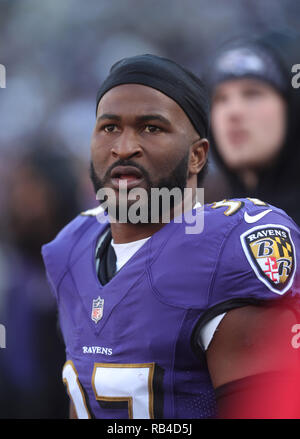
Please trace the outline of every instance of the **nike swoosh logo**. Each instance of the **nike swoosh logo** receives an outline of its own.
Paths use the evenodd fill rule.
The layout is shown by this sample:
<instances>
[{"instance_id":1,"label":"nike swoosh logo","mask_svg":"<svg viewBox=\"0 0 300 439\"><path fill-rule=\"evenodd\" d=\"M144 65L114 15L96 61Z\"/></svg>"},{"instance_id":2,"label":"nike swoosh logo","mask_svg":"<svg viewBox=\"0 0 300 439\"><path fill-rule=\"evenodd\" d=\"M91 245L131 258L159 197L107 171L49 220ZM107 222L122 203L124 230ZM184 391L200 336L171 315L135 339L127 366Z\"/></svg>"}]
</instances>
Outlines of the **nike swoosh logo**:
<instances>
[{"instance_id":1,"label":"nike swoosh logo","mask_svg":"<svg viewBox=\"0 0 300 439\"><path fill-rule=\"evenodd\" d=\"M246 211L244 214L244 220L248 223L254 223L261 219L262 218L267 214L273 210L271 208L253 216L249 215Z\"/></svg>"}]
</instances>

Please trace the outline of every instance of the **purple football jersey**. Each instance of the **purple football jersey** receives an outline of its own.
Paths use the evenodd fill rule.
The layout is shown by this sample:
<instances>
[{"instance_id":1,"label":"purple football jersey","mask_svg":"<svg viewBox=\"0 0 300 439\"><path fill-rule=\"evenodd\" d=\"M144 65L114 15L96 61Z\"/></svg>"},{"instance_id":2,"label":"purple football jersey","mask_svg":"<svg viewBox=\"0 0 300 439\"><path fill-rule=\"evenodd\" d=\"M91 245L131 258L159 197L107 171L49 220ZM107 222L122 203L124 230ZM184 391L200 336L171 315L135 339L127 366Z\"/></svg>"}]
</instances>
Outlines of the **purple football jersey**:
<instances>
[{"instance_id":1,"label":"purple football jersey","mask_svg":"<svg viewBox=\"0 0 300 439\"><path fill-rule=\"evenodd\" d=\"M66 347L66 363L63 370L63 378L79 418L205 418L214 417L216 413L215 397L204 355L196 341L198 332L205 323L215 316L231 309L264 300L279 300L284 295L295 294L296 256L300 247L299 229L283 211L254 199L223 200L204 207L204 211L195 209L194 214L204 214L204 230L198 234L186 234L186 222L170 222L150 238L105 286L101 285L96 272L95 251L99 238L109 225L99 223L95 215L80 215L60 232L56 239L43 247L43 255L49 280L58 303L60 324Z\"/></svg>"}]
</instances>

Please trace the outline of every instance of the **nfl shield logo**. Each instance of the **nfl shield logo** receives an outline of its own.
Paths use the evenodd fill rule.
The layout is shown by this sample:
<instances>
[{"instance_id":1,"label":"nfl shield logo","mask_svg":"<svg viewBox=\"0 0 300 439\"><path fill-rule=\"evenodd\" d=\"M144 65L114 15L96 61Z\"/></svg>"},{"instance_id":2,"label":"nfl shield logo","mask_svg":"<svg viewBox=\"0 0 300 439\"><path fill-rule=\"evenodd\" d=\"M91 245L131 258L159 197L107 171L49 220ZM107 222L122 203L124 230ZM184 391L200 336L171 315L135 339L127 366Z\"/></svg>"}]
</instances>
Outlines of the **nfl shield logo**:
<instances>
[{"instance_id":1,"label":"nfl shield logo","mask_svg":"<svg viewBox=\"0 0 300 439\"><path fill-rule=\"evenodd\" d=\"M92 320L96 323L101 319L103 315L104 299L101 299L100 295L98 298L93 300L92 308L92 312L91 316Z\"/></svg>"}]
</instances>

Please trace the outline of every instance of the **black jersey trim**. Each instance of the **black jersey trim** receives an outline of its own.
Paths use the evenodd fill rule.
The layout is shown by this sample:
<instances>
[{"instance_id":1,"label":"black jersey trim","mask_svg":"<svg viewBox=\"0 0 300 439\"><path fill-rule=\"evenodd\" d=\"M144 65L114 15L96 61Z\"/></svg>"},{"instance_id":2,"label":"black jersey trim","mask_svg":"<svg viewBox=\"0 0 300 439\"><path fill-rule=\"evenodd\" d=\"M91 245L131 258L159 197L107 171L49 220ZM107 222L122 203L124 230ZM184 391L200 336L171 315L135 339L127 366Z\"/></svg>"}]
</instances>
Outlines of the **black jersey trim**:
<instances>
[{"instance_id":1,"label":"black jersey trim","mask_svg":"<svg viewBox=\"0 0 300 439\"><path fill-rule=\"evenodd\" d=\"M207 323L215 317L236 308L247 306L257 306L270 305L274 306L278 305L287 307L294 312L297 318L300 319L300 296L295 296L291 293L287 293L283 296L272 299L262 299L247 297L249 298L234 298L217 304L206 311L199 319L193 331L191 339L192 348L196 355L201 355L205 352L204 347L201 342L201 338L200 334L202 329L205 325Z\"/></svg>"},{"instance_id":2,"label":"black jersey trim","mask_svg":"<svg viewBox=\"0 0 300 439\"><path fill-rule=\"evenodd\" d=\"M194 352L197 356L202 355L205 351L203 344L202 346L201 338L200 334L202 329L205 325L207 323L215 317L219 315L229 311L233 309L251 305L261 305L266 301L261 299L251 298L234 298L217 304L206 311L199 319L193 331L191 339L192 348Z\"/></svg>"}]
</instances>

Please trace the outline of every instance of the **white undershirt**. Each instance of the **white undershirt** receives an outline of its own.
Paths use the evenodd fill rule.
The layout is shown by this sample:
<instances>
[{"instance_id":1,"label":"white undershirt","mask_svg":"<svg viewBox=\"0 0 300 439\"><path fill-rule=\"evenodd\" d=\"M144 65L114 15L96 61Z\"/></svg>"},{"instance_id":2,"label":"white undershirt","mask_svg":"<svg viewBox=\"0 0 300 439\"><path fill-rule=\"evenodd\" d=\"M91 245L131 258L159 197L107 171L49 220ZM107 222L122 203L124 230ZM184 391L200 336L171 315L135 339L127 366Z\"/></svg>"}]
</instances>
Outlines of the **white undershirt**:
<instances>
[{"instance_id":1,"label":"white undershirt","mask_svg":"<svg viewBox=\"0 0 300 439\"><path fill-rule=\"evenodd\" d=\"M119 271L139 249L151 238L149 237L143 239L127 243L116 244L112 238L111 243L115 251L116 255L116 270ZM223 313L213 318L207 323L203 327L200 334L202 345L205 350L207 349L210 343L219 324L225 315L227 313ZM196 208L202 205L199 202L193 207ZM97 259L97 264L99 262Z\"/></svg>"},{"instance_id":2,"label":"white undershirt","mask_svg":"<svg viewBox=\"0 0 300 439\"><path fill-rule=\"evenodd\" d=\"M126 263L144 244L144 243L150 239L150 237L147 237L147 238L127 243L116 244L112 238L111 243L111 244L115 251L116 255L116 270L119 271Z\"/></svg>"},{"instance_id":3,"label":"white undershirt","mask_svg":"<svg viewBox=\"0 0 300 439\"><path fill-rule=\"evenodd\" d=\"M218 326L225 315L227 313L222 313L224 314L220 314L213 318L205 324L201 330L200 336L201 338L201 343L204 350L208 350L207 349L211 341Z\"/></svg>"}]
</instances>

